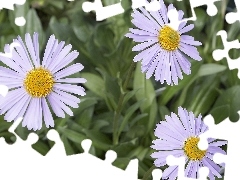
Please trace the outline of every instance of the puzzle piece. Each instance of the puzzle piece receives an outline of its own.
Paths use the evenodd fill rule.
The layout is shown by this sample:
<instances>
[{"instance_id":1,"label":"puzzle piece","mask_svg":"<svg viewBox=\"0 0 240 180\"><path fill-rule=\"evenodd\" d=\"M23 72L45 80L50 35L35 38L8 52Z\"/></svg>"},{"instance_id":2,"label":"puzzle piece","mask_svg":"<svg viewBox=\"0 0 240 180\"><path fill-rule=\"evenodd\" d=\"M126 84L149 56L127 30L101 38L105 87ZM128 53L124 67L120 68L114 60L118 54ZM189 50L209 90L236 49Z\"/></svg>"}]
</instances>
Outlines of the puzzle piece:
<instances>
[{"instance_id":1,"label":"puzzle piece","mask_svg":"<svg viewBox=\"0 0 240 180\"><path fill-rule=\"evenodd\" d=\"M22 5L27 1L25 0L8 0L0 3L0 10L4 8L6 8L4 9L14 10L14 4L21 5Z\"/></svg>"},{"instance_id":2,"label":"puzzle piece","mask_svg":"<svg viewBox=\"0 0 240 180\"><path fill-rule=\"evenodd\" d=\"M96 19L97 21L101 21L115 15L121 14L125 11L124 10L121 5L121 2L109 6L103 7L101 0L96 0L93 2L85 2L82 4L82 8L84 12L96 11Z\"/></svg>"},{"instance_id":3,"label":"puzzle piece","mask_svg":"<svg viewBox=\"0 0 240 180\"><path fill-rule=\"evenodd\" d=\"M197 179L189 178L185 177L184 173L185 165L185 158L183 157L179 157L177 158L171 155L169 155L166 159L167 164L170 166L178 166L178 176L177 180L195 180ZM199 178L196 180L207 180L208 175L209 173L209 169L206 167L201 167L199 170Z\"/></svg>"},{"instance_id":4,"label":"puzzle piece","mask_svg":"<svg viewBox=\"0 0 240 180\"><path fill-rule=\"evenodd\" d=\"M8 59L6 58L11 58L12 56L12 52L14 48L15 47L21 46L20 45L20 44L15 42L11 43L10 45L6 45L4 49L5 53L0 52L0 56L0 60L7 63ZM2 85L0 83L0 96L1 94L4 98L6 96L8 92L8 87L4 85ZM2 55L3 58L1 58ZM0 98L1 100L1 95ZM0 71L1 73L1 69Z\"/></svg>"},{"instance_id":5,"label":"puzzle piece","mask_svg":"<svg viewBox=\"0 0 240 180\"><path fill-rule=\"evenodd\" d=\"M137 159L131 161L125 170L120 169L112 165L112 163L116 158L117 156L115 152L110 150L106 152L106 157L105 161L102 160L88 153L91 145L91 140L85 140L81 143L85 153L67 156L65 151L64 146L57 131L52 129L48 131L47 137L51 140L55 141L55 144L49 152L44 157L39 153L31 148L31 145L35 143L38 139L38 135L34 133L30 133L26 141L24 141L20 138L17 135L14 131L21 122L23 118L18 118L9 129L9 132L13 133L16 137L16 141L13 145L9 145L5 143L4 138L0 138L0 156L1 164L0 162L1 173L0 177L10 180L14 180L17 178L28 180L32 180L32 174L37 174L34 177L35 180L40 180L47 177L47 179L69 179L73 180L86 179L100 179L111 180L113 179L120 180L124 179L129 180L137 180L138 163ZM155 176L159 177L159 173L155 174ZM40 169L43 173L39 173ZM14 173L12 172L14 167ZM31 173L31 176L28 174Z\"/></svg>"},{"instance_id":6,"label":"puzzle piece","mask_svg":"<svg viewBox=\"0 0 240 180\"><path fill-rule=\"evenodd\" d=\"M215 125L213 117L209 115L204 118L204 122L209 128L209 130L203 134L200 135L200 140L198 145L200 149L204 150L208 148L207 138L212 138L223 139L228 141L228 144L227 155L223 155L215 154L213 158L213 160L217 163L221 162L225 162L226 166L225 168L224 179L226 180L235 179L239 179L240 177L239 170L238 172L237 166L238 168L237 162L240 162L240 158L239 154L240 150L240 147L238 143L239 132L240 126L240 122L231 122L229 118L227 118L219 124ZM240 111L237 113L240 114Z\"/></svg>"},{"instance_id":7,"label":"puzzle piece","mask_svg":"<svg viewBox=\"0 0 240 180\"><path fill-rule=\"evenodd\" d=\"M13 10L14 10L14 4L21 5L22 5L27 1L25 0L6 0L8 1L0 2L0 10L4 8L6 9ZM16 17L15 20L15 24L19 26L21 26L25 25L26 21L24 17L20 16L22 17Z\"/></svg>"},{"instance_id":8,"label":"puzzle piece","mask_svg":"<svg viewBox=\"0 0 240 180\"><path fill-rule=\"evenodd\" d=\"M113 16L118 15L124 13L124 10L121 4L121 0L119 0L119 3L118 3L104 7L101 0L96 0L93 2L85 2L82 4L82 8L84 12L96 11L96 19L97 21L101 21ZM132 0L132 8L135 9L140 7L145 6L147 10L150 10L155 11L160 9L160 4L158 0L154 0L151 2L150 3L146 0Z\"/></svg>"},{"instance_id":9,"label":"puzzle piece","mask_svg":"<svg viewBox=\"0 0 240 180\"><path fill-rule=\"evenodd\" d=\"M84 2L82 6L84 12L96 11L96 19L97 21L101 21L110 17L124 13L124 10L121 5L121 0L119 0L120 2L113 5L108 5L110 6L103 7L101 0L96 0L93 2ZM193 16L189 18L185 19L186 20L191 20L195 21L197 19L196 14L194 10L194 8L199 7L205 5L207 5L207 13L209 16L213 16L217 14L217 8L215 4L214 3L222 0L203 0L199 1L193 0L189 0L190 2L192 14ZM151 11L156 11L160 9L160 5L159 0L151 0L153 1L149 2L146 0L132 0L132 9L135 9L140 7L145 6L146 10ZM176 0L179 1L183 1L181 0Z\"/></svg>"},{"instance_id":10,"label":"puzzle piece","mask_svg":"<svg viewBox=\"0 0 240 180\"><path fill-rule=\"evenodd\" d=\"M235 69L240 69L240 58L234 60L229 57L229 50L235 48L235 49L239 49L240 48L240 44L238 39L230 42L227 41L227 32L225 30L221 30L215 35L219 36L217 35L221 36L222 41L224 46L224 49L220 49L214 50L212 54L214 59L217 61L218 61L224 58L224 56L227 60L228 64L230 70ZM238 76L240 79L240 71L238 71Z\"/></svg>"},{"instance_id":11,"label":"puzzle piece","mask_svg":"<svg viewBox=\"0 0 240 180\"><path fill-rule=\"evenodd\" d=\"M227 13L225 17L226 21L230 24L232 24L237 21L240 21L240 1L238 0L234 0L236 6L237 12L231 12Z\"/></svg>"},{"instance_id":12,"label":"puzzle piece","mask_svg":"<svg viewBox=\"0 0 240 180\"><path fill-rule=\"evenodd\" d=\"M192 13L192 17L186 19L186 20L190 20L195 21L197 20L196 14L194 10L194 8L199 7L205 5L207 5L207 14L210 16L214 16L216 15L218 10L215 4L214 3L222 0L198 0L200 1L194 0L189 0L191 8ZM184 1L182 0L176 0L179 1Z\"/></svg>"}]
</instances>

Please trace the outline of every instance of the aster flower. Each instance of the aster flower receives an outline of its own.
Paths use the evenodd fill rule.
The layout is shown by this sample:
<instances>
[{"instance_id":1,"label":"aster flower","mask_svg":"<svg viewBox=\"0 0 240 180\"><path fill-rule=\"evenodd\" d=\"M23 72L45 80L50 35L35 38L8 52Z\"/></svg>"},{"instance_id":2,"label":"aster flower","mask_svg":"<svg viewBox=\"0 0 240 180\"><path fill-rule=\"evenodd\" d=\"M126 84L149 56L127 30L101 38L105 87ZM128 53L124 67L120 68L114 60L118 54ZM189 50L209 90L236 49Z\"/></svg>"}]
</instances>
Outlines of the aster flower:
<instances>
[{"instance_id":1,"label":"aster flower","mask_svg":"<svg viewBox=\"0 0 240 180\"><path fill-rule=\"evenodd\" d=\"M5 114L4 119L9 122L15 120L19 117L23 117L23 121L22 123L23 127L27 126L28 129L39 130L42 126L42 120L43 118L47 128L48 126L54 127L54 121L49 106L50 105L54 113L59 117L64 118L66 113L73 117L73 113L69 107L77 108L80 101L80 99L70 93L78 94L82 96L85 95L84 89L80 86L68 84L71 83L83 83L87 81L83 78L65 78L80 71L83 69L83 65L79 63L74 64L67 67L66 66L76 59L79 53L75 51L70 52L72 47L70 44L64 47L65 41L58 42L54 35L51 35L47 43L47 44L42 62L40 62L39 51L38 34L34 32L33 40L28 32L25 36L26 47L20 36L13 41L19 44L12 52L12 57L10 58L0 56L1 61L9 67L4 67L0 66L0 84L6 85L9 89L9 91L6 97L0 97L0 113L1 115ZM10 45L5 45L4 52L9 54L10 50Z\"/></svg>"},{"instance_id":2,"label":"aster flower","mask_svg":"<svg viewBox=\"0 0 240 180\"><path fill-rule=\"evenodd\" d=\"M128 33L124 36L131 38L136 42L140 42L141 43L133 47L132 51L139 51L139 54L134 57L133 61L137 62L142 60L141 65L141 69L144 74L146 71L146 78L148 79L152 76L155 70L155 80L164 83L165 79L168 85L178 84L178 78L183 79L182 70L185 74L189 75L191 72L190 68L191 64L185 56L186 55L200 62L201 58L195 46L201 45L201 42L195 41L193 37L188 35L182 35L185 33L193 29L195 25L191 24L186 27L186 20L180 23L177 30L173 29L169 24L169 20L167 14L169 10L175 9L174 5L170 4L167 9L165 5L162 0L159 1L161 7L159 11L153 11L147 12L144 8L140 8L140 11L134 10L132 14L133 19L132 22L137 28L137 29L130 28L130 33ZM179 10L178 13L178 20L181 21L184 15L183 11Z\"/></svg>"},{"instance_id":3,"label":"aster flower","mask_svg":"<svg viewBox=\"0 0 240 180\"><path fill-rule=\"evenodd\" d=\"M213 154L218 153L226 154L227 153L218 146L221 146L227 144L227 141L218 141L213 138L209 138L208 141L209 146L207 150L200 150L198 147L198 143L200 139L199 135L207 131L208 128L201 119L201 114L196 119L192 111L188 113L186 109L179 107L178 109L178 113L180 120L175 113L171 113L171 116L165 116L166 121L161 121L157 126L155 130L155 136L159 138L153 141L152 148L158 151L151 154L151 157L156 159L154 163L156 167L160 167L166 165L166 160L167 156L172 155L176 157L185 157L185 162L187 166L185 170L185 176L192 178L198 178L198 169L201 167L209 167L209 176L210 180L214 180L216 176L220 178L221 167L213 161ZM175 180L177 176L178 172L178 166L171 166L164 170L163 175L163 179Z\"/></svg>"}]
</instances>

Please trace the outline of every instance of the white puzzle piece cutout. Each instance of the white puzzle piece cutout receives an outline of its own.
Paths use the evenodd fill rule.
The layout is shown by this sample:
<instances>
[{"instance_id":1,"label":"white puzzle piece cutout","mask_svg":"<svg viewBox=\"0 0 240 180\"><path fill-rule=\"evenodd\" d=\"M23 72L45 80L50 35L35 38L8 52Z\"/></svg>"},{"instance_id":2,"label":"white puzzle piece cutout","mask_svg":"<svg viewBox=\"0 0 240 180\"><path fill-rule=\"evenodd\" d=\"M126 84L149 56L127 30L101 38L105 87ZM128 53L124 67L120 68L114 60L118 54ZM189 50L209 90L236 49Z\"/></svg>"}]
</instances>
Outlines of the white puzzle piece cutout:
<instances>
[{"instance_id":1,"label":"white puzzle piece cutout","mask_svg":"<svg viewBox=\"0 0 240 180\"><path fill-rule=\"evenodd\" d=\"M119 180L125 179L128 180L137 180L138 163L137 159L131 161L125 170L120 169L112 165L117 156L115 152L110 150L106 152L106 159L102 160L88 153L91 145L91 140L85 140L81 143L85 153L67 156L62 142L57 131L52 129L48 131L47 137L51 140L55 141L55 144L49 152L44 156L33 150L31 145L37 142L38 138L37 134L33 133L30 133L26 141L22 140L14 131L21 122L23 118L18 118L9 129L9 132L13 133L16 137L16 142L11 145L7 144L4 140L4 138L0 138L0 158L1 162L0 165L1 173L0 177L9 180L21 179L30 180L34 177L35 180L50 179L66 179L77 180L81 179L86 180L90 179ZM13 172L14 167L14 174Z\"/></svg>"},{"instance_id":2,"label":"white puzzle piece cutout","mask_svg":"<svg viewBox=\"0 0 240 180\"><path fill-rule=\"evenodd\" d=\"M185 177L184 170L185 172L185 158L183 157L177 157L177 158L172 155L169 155L166 159L167 164L170 166L178 166L178 175L177 180L196 180L192 178ZM197 180L208 180L207 179L209 173L209 169L206 167L203 167L199 168L199 178Z\"/></svg>"},{"instance_id":3,"label":"white puzzle piece cutout","mask_svg":"<svg viewBox=\"0 0 240 180\"><path fill-rule=\"evenodd\" d=\"M5 1L1 0L0 3L0 10L4 8L6 9L13 10L14 10L14 4L18 5L22 5L27 1L25 0L9 0ZM26 21L24 17L20 16L21 17L16 17L15 20L15 24L18 26L24 26L26 22Z\"/></svg>"},{"instance_id":4,"label":"white puzzle piece cutout","mask_svg":"<svg viewBox=\"0 0 240 180\"><path fill-rule=\"evenodd\" d=\"M13 10L14 10L14 4L21 5L22 5L27 1L25 0L11 0L3 1L1 0L0 5L0 10L4 8L6 9Z\"/></svg>"},{"instance_id":5,"label":"white puzzle piece cutout","mask_svg":"<svg viewBox=\"0 0 240 180\"><path fill-rule=\"evenodd\" d=\"M217 153L214 155L213 159L216 163L221 162L225 162L225 167L224 180L239 179L240 177L240 176L237 163L240 162L240 155L239 157L240 147L238 141L239 141L240 133L239 128L240 130L240 121L232 123L229 118L227 118L219 124L215 125L213 117L209 115L204 118L204 122L209 128L209 130L204 133L200 135L200 140L198 144L199 148L202 150L206 150L208 146L207 139L208 138L214 138L218 139L227 140L228 142L227 147L227 155L225 155ZM240 111L237 113L240 114ZM218 158L221 157L220 159Z\"/></svg>"},{"instance_id":6,"label":"white puzzle piece cutout","mask_svg":"<svg viewBox=\"0 0 240 180\"><path fill-rule=\"evenodd\" d=\"M209 16L215 16L217 14L218 10L215 4L214 3L222 0L189 0L191 8L192 13L192 17L186 19L189 20L196 21L197 19L196 12L195 14L194 8L199 7L205 5L207 6L207 11L206 11ZM179 1L184 1L182 0L176 0Z\"/></svg>"},{"instance_id":7,"label":"white puzzle piece cutout","mask_svg":"<svg viewBox=\"0 0 240 180\"><path fill-rule=\"evenodd\" d=\"M0 52L0 56L7 58L11 58L12 56L12 51L14 48L15 47L20 46L20 44L15 42L11 43L10 45L6 45L9 47L7 48L5 48L5 53ZM0 84L0 96L1 94L0 99L1 101L1 98L6 96L8 92L8 87L4 85ZM0 72L1 74L1 69Z\"/></svg>"},{"instance_id":8,"label":"white puzzle piece cutout","mask_svg":"<svg viewBox=\"0 0 240 180\"><path fill-rule=\"evenodd\" d=\"M225 18L227 22L227 23L232 24L237 21L239 21L240 23L240 1L238 0L234 0L237 11L238 12L230 12L226 14Z\"/></svg>"},{"instance_id":9,"label":"white puzzle piece cutout","mask_svg":"<svg viewBox=\"0 0 240 180\"><path fill-rule=\"evenodd\" d=\"M220 30L216 35L221 37L223 43L224 49L217 49L213 51L212 55L215 60L218 61L226 57L228 64L230 70L234 69L238 69L238 76L240 79L240 57L234 60L229 57L229 51L234 48L236 49L240 49L240 44L238 39L235 40L230 42L227 41L227 32L224 30Z\"/></svg>"},{"instance_id":10,"label":"white puzzle piece cutout","mask_svg":"<svg viewBox=\"0 0 240 180\"><path fill-rule=\"evenodd\" d=\"M101 21L113 16L115 16L124 13L124 10L122 6L121 5L121 0L119 0L119 3L103 7L102 1L100 0L96 0L93 2L85 2L82 4L82 8L84 12L96 11L96 19L97 21ZM155 11L160 9L160 4L158 0L154 0L151 2L150 3L146 0L132 0L132 8L135 9L140 7L145 6L148 11L150 10Z\"/></svg>"}]
</instances>

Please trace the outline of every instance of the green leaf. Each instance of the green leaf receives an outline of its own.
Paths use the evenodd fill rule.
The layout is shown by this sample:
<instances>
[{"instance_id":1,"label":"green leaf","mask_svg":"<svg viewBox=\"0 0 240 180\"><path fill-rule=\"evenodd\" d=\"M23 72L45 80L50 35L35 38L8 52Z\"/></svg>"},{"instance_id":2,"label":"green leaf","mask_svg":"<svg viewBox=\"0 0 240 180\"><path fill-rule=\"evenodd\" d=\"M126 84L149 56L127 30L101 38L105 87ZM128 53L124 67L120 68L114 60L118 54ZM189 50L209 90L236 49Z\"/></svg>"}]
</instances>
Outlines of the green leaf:
<instances>
[{"instance_id":1,"label":"green leaf","mask_svg":"<svg viewBox=\"0 0 240 180\"><path fill-rule=\"evenodd\" d=\"M88 81L83 85L85 86L90 90L96 94L103 98L105 97L104 90L105 92L105 88L104 84L105 84L102 78L99 76L92 73L83 73L80 75Z\"/></svg>"},{"instance_id":2,"label":"green leaf","mask_svg":"<svg viewBox=\"0 0 240 180\"><path fill-rule=\"evenodd\" d=\"M39 140L38 142L32 145L33 150L34 149L38 152L44 156L47 154L50 149L46 144L44 141Z\"/></svg>"},{"instance_id":3,"label":"green leaf","mask_svg":"<svg viewBox=\"0 0 240 180\"><path fill-rule=\"evenodd\" d=\"M30 35L33 35L34 32L37 32L39 36L39 42L40 50L41 50L45 42L45 34L44 34L41 22L37 14L35 9L30 9L27 14L26 17L26 24L20 28L22 36L23 34L25 35L26 33L30 33Z\"/></svg>"},{"instance_id":4,"label":"green leaf","mask_svg":"<svg viewBox=\"0 0 240 180\"><path fill-rule=\"evenodd\" d=\"M75 152L68 139L64 134L63 136L62 134L61 139L64 144L65 150L67 155L71 155L76 153Z\"/></svg>"},{"instance_id":5,"label":"green leaf","mask_svg":"<svg viewBox=\"0 0 240 180\"><path fill-rule=\"evenodd\" d=\"M142 112L146 112L144 111L151 106L154 99L156 95L155 92L153 85L150 79L146 79L145 75L146 74L141 72L141 63L137 63L137 66L134 74L133 87L134 90L140 90L138 91L137 91L135 96L138 102L139 101L143 99L146 99L145 103L140 106Z\"/></svg>"},{"instance_id":6,"label":"green leaf","mask_svg":"<svg viewBox=\"0 0 240 180\"><path fill-rule=\"evenodd\" d=\"M193 61L192 63L192 67L191 69L192 73L189 75L183 75L183 80L180 80L178 85L172 86L167 86L167 87L164 91L159 99L160 106L161 105L166 105L173 96L179 93L179 91L186 87L189 83L193 83L197 76L198 71L202 63L203 62L197 62Z\"/></svg>"},{"instance_id":7,"label":"green leaf","mask_svg":"<svg viewBox=\"0 0 240 180\"><path fill-rule=\"evenodd\" d=\"M82 134L77 132L70 129L66 129L61 127L58 127L59 132L64 135L70 140L76 143L81 144L82 140L83 140L87 138Z\"/></svg>"},{"instance_id":8,"label":"green leaf","mask_svg":"<svg viewBox=\"0 0 240 180\"><path fill-rule=\"evenodd\" d=\"M100 149L105 150L109 150L110 146L111 146L112 142L109 137L104 134L104 133L94 130L89 130L85 129L84 132L85 133L87 137L91 139L94 146Z\"/></svg>"},{"instance_id":9,"label":"green leaf","mask_svg":"<svg viewBox=\"0 0 240 180\"><path fill-rule=\"evenodd\" d=\"M140 106L145 100L146 102L146 99L141 99L143 100L138 101L130 107L128 109L126 112L120 127L119 126L118 134L120 135L123 129L127 124L130 118L133 114Z\"/></svg>"},{"instance_id":10,"label":"green leaf","mask_svg":"<svg viewBox=\"0 0 240 180\"><path fill-rule=\"evenodd\" d=\"M210 75L225 71L227 68L226 66L217 64L212 64L208 63L210 64L203 64L200 68L198 72L198 75L199 77L204 76Z\"/></svg>"},{"instance_id":11,"label":"green leaf","mask_svg":"<svg viewBox=\"0 0 240 180\"><path fill-rule=\"evenodd\" d=\"M213 116L215 120L216 123L220 123L222 121L226 118L229 117L230 120L234 122L239 120L239 117L237 112L240 110L240 106L239 99L236 97L240 97L240 86L238 85L236 86L234 86L228 89L220 95L220 96L217 100L211 112L210 112ZM217 110L221 110L222 111L217 111ZM228 109L227 107L228 105ZM224 109L225 108L227 109ZM217 112L219 113L216 113Z\"/></svg>"},{"instance_id":12,"label":"green leaf","mask_svg":"<svg viewBox=\"0 0 240 180\"><path fill-rule=\"evenodd\" d=\"M218 95L218 92L216 91L216 87L218 87L219 83L219 77L215 75L212 75L212 76L204 78L204 84L202 85L201 86L199 90L196 90L196 94L194 94L190 97L195 97L193 98L195 99L190 98L189 96L189 99L192 99L189 102L188 110L190 110L194 112L197 115L201 113L202 114L208 112L209 108L211 108L215 101ZM192 92L194 92L193 90Z\"/></svg>"}]
</instances>

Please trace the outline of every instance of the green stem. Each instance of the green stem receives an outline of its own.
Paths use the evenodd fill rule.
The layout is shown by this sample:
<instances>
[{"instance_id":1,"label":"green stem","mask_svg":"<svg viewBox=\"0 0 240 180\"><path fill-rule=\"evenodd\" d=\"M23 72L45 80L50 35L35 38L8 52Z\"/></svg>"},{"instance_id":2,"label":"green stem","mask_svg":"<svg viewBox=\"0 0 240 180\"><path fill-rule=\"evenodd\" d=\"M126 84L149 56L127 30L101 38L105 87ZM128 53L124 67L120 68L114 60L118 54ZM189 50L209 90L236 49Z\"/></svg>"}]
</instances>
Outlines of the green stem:
<instances>
[{"instance_id":1,"label":"green stem","mask_svg":"<svg viewBox=\"0 0 240 180\"><path fill-rule=\"evenodd\" d=\"M119 136L118 133L118 126L119 122L118 124L120 114L122 109L123 101L125 94L125 92L130 80L135 67L135 63L133 62L132 62L127 75L125 82L124 82L121 94L119 98L118 105L116 110L114 114L113 127L113 145L117 145L118 143Z\"/></svg>"},{"instance_id":2,"label":"green stem","mask_svg":"<svg viewBox=\"0 0 240 180\"><path fill-rule=\"evenodd\" d=\"M154 164L144 175L142 180L147 180L150 175L151 175L153 170L156 168Z\"/></svg>"}]
</instances>

